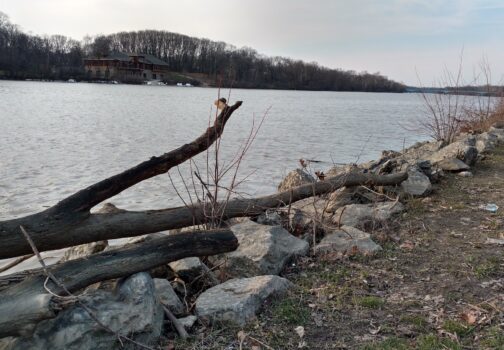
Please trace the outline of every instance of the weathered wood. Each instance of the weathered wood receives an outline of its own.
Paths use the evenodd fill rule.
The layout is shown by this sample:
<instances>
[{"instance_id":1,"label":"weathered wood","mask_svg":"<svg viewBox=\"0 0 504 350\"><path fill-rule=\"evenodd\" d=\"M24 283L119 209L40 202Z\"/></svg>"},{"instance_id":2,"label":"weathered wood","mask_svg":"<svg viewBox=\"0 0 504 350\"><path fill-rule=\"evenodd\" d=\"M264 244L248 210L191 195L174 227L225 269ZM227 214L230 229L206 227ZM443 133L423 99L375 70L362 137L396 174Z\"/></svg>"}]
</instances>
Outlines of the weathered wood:
<instances>
[{"instance_id":1,"label":"weathered wood","mask_svg":"<svg viewBox=\"0 0 504 350\"><path fill-rule=\"evenodd\" d=\"M30 232L34 233L33 238L36 245L42 251L47 250L44 244L54 236L66 235L67 230L71 231L81 223L86 221L90 214L89 210L93 207L107 199L112 197L140 182L164 173L209 148L221 135L227 122L235 110L241 106L242 102L238 101L232 106L224 106L213 126L209 127L201 136L191 142L158 157L154 157L127 170L90 186L64 199L52 207L39 213L17 219L0 222L0 259L22 255L21 251L29 251L29 243L20 241L19 226L23 226ZM15 249L9 253L10 247Z\"/></svg>"},{"instance_id":2,"label":"weathered wood","mask_svg":"<svg viewBox=\"0 0 504 350\"><path fill-rule=\"evenodd\" d=\"M125 211L103 214L92 214L81 220L60 222L56 221L43 221L43 230L31 221L24 226L28 229L39 250L43 251L62 248L95 241L135 236L204 223L208 220L203 207L199 206L193 206L149 211ZM281 207L302 199L331 192L344 186L369 185L387 186L399 184L407 178L407 173L400 173L389 175L376 175L368 173L345 173L323 181L305 185L283 192L267 196L249 199L233 199L226 203L221 203L223 218L228 218L257 215L267 209ZM0 258L6 258L26 254L31 251L17 227L8 226L9 235L5 234L1 237Z\"/></svg>"},{"instance_id":3,"label":"weathered wood","mask_svg":"<svg viewBox=\"0 0 504 350\"><path fill-rule=\"evenodd\" d=\"M49 271L72 293L97 282L121 277L144 271L187 257L212 255L236 250L238 243L232 231L225 229L211 231L184 233L157 238L134 245L120 248L96 254L49 267ZM31 331L33 325L44 319L55 317L54 306L52 302L53 298L44 288L45 275L41 272L31 276L25 280L3 291L0 300L0 337L23 334ZM50 281L47 286L53 292L59 295L65 295L61 288Z\"/></svg>"}]
</instances>

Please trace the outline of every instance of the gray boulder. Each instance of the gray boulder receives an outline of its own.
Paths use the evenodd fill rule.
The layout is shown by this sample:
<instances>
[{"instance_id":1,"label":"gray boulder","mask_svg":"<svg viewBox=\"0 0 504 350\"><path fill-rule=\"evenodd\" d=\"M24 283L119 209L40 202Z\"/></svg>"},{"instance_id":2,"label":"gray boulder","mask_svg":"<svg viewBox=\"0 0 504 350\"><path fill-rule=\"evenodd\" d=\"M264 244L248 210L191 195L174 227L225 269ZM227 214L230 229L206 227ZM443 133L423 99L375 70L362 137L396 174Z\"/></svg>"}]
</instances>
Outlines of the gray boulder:
<instances>
[{"instance_id":1,"label":"gray boulder","mask_svg":"<svg viewBox=\"0 0 504 350\"><path fill-rule=\"evenodd\" d=\"M369 204L354 204L348 205L337 210L333 217L333 223L340 225L350 226L358 228L365 228L371 226L380 225L389 220L394 215L404 211L404 206L398 202L381 202L383 203Z\"/></svg>"},{"instance_id":2,"label":"gray boulder","mask_svg":"<svg viewBox=\"0 0 504 350\"><path fill-rule=\"evenodd\" d=\"M326 214L325 211L328 207L328 202L324 199L311 197L313 198L308 198L298 201L291 205L289 216L289 230L296 233L296 235L302 235L306 232L313 233L313 226L322 227L325 221L329 220L332 214Z\"/></svg>"},{"instance_id":3,"label":"gray boulder","mask_svg":"<svg viewBox=\"0 0 504 350\"><path fill-rule=\"evenodd\" d=\"M119 284L115 293L103 291L96 291L91 294L82 297L84 302L95 314L99 321L113 330L144 344L155 344L160 336L163 323L163 311L155 296L153 279L146 273L137 273L124 280ZM125 341L122 347L115 334L110 333L101 328L82 307L77 304L59 313L56 318L43 321L37 325L32 336L17 339L11 343L7 349L60 350L74 350L91 349L95 350L124 349L135 349L134 345Z\"/></svg>"},{"instance_id":4,"label":"gray boulder","mask_svg":"<svg viewBox=\"0 0 504 350\"><path fill-rule=\"evenodd\" d=\"M286 279L278 276L270 275L247 278L233 279L211 288L202 293L196 300L196 313L199 318L205 322L226 321L232 322L242 326L255 317L256 313L265 299L283 294L292 284Z\"/></svg>"},{"instance_id":5,"label":"gray boulder","mask_svg":"<svg viewBox=\"0 0 504 350\"><path fill-rule=\"evenodd\" d=\"M497 135L493 133L485 132L478 135L476 135L476 147L479 153L487 153L494 149L498 144L499 143L499 139Z\"/></svg>"},{"instance_id":6,"label":"gray boulder","mask_svg":"<svg viewBox=\"0 0 504 350\"><path fill-rule=\"evenodd\" d=\"M287 175L281 182L278 187L278 192L282 192L301 185L309 183L314 183L316 180L312 175L301 169L296 169L287 174Z\"/></svg>"},{"instance_id":7,"label":"gray boulder","mask_svg":"<svg viewBox=\"0 0 504 350\"><path fill-rule=\"evenodd\" d=\"M477 162L478 151L476 147L476 140L474 136L469 136L464 139L459 141L454 142L444 147L434 154L428 159L435 165L442 161L446 159L450 159L455 158L459 159L468 165L472 166Z\"/></svg>"},{"instance_id":8,"label":"gray boulder","mask_svg":"<svg viewBox=\"0 0 504 350\"><path fill-rule=\"evenodd\" d=\"M489 129L489 133L490 133L496 136L500 143L504 141L504 128L498 128L494 126ZM500 124L499 126L501 126Z\"/></svg>"},{"instance_id":9,"label":"gray boulder","mask_svg":"<svg viewBox=\"0 0 504 350\"><path fill-rule=\"evenodd\" d=\"M333 231L323 238L319 244L315 248L315 253L319 255L331 254L335 253L343 255L354 254L358 254L369 255L381 250L382 250L381 246L372 241L369 234L350 226L342 226L341 229Z\"/></svg>"},{"instance_id":10,"label":"gray boulder","mask_svg":"<svg viewBox=\"0 0 504 350\"><path fill-rule=\"evenodd\" d=\"M409 195L414 196L424 196L429 194L432 190L432 186L429 177L419 170L411 167L408 171L408 179L401 183L401 188L403 192Z\"/></svg>"},{"instance_id":11,"label":"gray boulder","mask_svg":"<svg viewBox=\"0 0 504 350\"><path fill-rule=\"evenodd\" d=\"M160 302L164 305L175 315L180 315L184 313L184 306L183 304L175 292L169 281L165 279L160 279L156 278L154 280L156 296L159 298Z\"/></svg>"},{"instance_id":12,"label":"gray boulder","mask_svg":"<svg viewBox=\"0 0 504 350\"><path fill-rule=\"evenodd\" d=\"M355 186L353 187L343 187L331 193L328 198L327 202L324 208L325 212L334 213L337 209L341 207L349 204L368 203L373 201L377 199L374 194L370 192L359 186Z\"/></svg>"},{"instance_id":13,"label":"gray boulder","mask_svg":"<svg viewBox=\"0 0 504 350\"><path fill-rule=\"evenodd\" d=\"M295 237L280 226L271 226L261 225L249 220L249 221L232 226L231 229L237 238L239 243L237 250L216 256L210 257L211 262L215 265L223 264L223 269L229 277L249 277L268 274L277 274L281 272L285 265L292 257L297 256L306 255L309 249L309 244L305 241Z\"/></svg>"},{"instance_id":14,"label":"gray boulder","mask_svg":"<svg viewBox=\"0 0 504 350\"><path fill-rule=\"evenodd\" d=\"M448 158L440 161L435 165L442 170L452 172L456 172L468 170L471 168L465 163L459 159L455 158Z\"/></svg>"}]
</instances>

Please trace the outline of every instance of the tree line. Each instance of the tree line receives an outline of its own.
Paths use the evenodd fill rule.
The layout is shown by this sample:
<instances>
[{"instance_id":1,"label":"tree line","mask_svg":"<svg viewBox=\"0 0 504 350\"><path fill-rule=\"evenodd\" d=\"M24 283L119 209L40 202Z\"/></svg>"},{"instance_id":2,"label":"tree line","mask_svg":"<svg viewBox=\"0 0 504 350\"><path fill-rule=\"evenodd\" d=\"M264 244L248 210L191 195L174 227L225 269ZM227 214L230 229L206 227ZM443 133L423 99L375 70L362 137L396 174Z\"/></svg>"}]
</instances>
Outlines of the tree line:
<instances>
[{"instance_id":1,"label":"tree line","mask_svg":"<svg viewBox=\"0 0 504 350\"><path fill-rule=\"evenodd\" d=\"M153 55L167 62L171 71L190 75L206 81L213 85L227 87L314 90L400 92L406 90L404 85L393 81L378 73L348 71L323 67L314 62L309 63L284 57L267 57L248 47L238 48L223 42L200 38L159 30L146 30L116 33L108 35L86 36L81 42L61 35L41 36L24 33L18 26L10 22L8 16L0 12L0 78L17 79L66 79L71 78L85 80L87 76L83 66L83 58L88 57L102 57L113 51L144 53Z\"/></svg>"}]
</instances>

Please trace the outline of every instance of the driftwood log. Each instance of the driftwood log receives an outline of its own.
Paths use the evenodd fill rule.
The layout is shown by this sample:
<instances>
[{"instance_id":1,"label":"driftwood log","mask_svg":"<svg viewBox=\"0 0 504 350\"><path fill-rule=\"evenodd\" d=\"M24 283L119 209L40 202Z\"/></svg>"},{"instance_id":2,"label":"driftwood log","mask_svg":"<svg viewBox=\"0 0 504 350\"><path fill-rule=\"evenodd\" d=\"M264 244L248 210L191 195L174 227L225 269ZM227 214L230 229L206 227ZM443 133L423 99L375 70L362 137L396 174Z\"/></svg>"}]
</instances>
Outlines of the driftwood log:
<instances>
[{"instance_id":1,"label":"driftwood log","mask_svg":"<svg viewBox=\"0 0 504 350\"><path fill-rule=\"evenodd\" d=\"M40 251L77 245L81 242L92 242L86 238L82 239L78 237L79 233L75 232L76 228L93 220L90 209L102 202L145 180L167 172L172 168L208 149L221 135L227 122L235 110L241 106L242 102L238 101L232 106L225 106L215 121L214 125L210 127L200 136L191 142L158 157L154 157L127 170L90 186L64 199L52 207L39 213L17 219L0 222L0 259L20 256L31 252L31 248L20 233L19 227L23 226L31 233L35 244Z\"/></svg>"},{"instance_id":2,"label":"driftwood log","mask_svg":"<svg viewBox=\"0 0 504 350\"><path fill-rule=\"evenodd\" d=\"M146 271L158 266L187 257L200 256L205 256L233 251L238 247L237 239L231 231L227 229L199 232L190 232L152 239L138 244L111 250L86 257L51 266L48 269L71 293L98 282L130 275L137 272ZM44 287L45 276L42 270L35 274L3 291L0 300L0 337L26 334L30 332L35 324L44 319L55 317L57 311L58 299L49 293ZM64 291L50 280L46 286L54 293L62 296L66 296Z\"/></svg>"},{"instance_id":3,"label":"driftwood log","mask_svg":"<svg viewBox=\"0 0 504 350\"><path fill-rule=\"evenodd\" d=\"M19 225L23 225L30 231L32 238L40 251L56 249L102 240L136 236L171 229L180 228L203 223L208 219L202 206L188 206L161 210L141 211L122 211L117 213L76 215L59 218L37 214L31 217L0 223L0 258L6 258L30 253L31 249L19 232ZM407 173L400 173L389 175L376 175L368 173L345 173L323 181L298 187L291 190L272 195L249 199L233 199L226 203L221 203L223 218L228 218L258 215L267 209L282 207L299 200L317 195L328 193L345 186L367 185L386 186L399 184L407 178Z\"/></svg>"}]
</instances>

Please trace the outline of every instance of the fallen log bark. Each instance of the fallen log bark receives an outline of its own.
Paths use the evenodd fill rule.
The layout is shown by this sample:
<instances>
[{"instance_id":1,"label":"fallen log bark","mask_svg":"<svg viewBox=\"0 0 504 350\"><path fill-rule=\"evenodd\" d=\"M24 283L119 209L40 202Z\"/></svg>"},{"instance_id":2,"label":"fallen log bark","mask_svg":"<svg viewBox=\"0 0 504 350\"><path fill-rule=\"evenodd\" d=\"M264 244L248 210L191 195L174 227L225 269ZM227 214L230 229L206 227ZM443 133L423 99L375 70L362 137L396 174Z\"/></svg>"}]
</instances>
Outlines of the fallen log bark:
<instances>
[{"instance_id":1,"label":"fallen log bark","mask_svg":"<svg viewBox=\"0 0 504 350\"><path fill-rule=\"evenodd\" d=\"M232 251L237 248L238 242L232 231L225 229L211 231L184 233L153 239L140 244L116 249L100 253L84 258L69 261L58 265L51 266L47 269L71 292L74 292L97 282L121 277L148 270L161 265L187 257L212 255ZM29 333L36 323L44 319L55 317L57 306L57 298L50 294L44 287L45 276L41 270L38 274L30 276L25 280L3 291L0 300L0 338L4 337ZM66 296L63 290L50 280L46 286L54 293L58 295Z\"/></svg>"},{"instance_id":2,"label":"fallen log bark","mask_svg":"<svg viewBox=\"0 0 504 350\"><path fill-rule=\"evenodd\" d=\"M225 105L214 124L195 140L158 157L154 157L127 170L90 186L64 199L52 207L39 213L17 219L0 222L0 259L23 255L22 251L30 252L30 247L26 241L20 240L21 236L19 230L20 225L24 227L33 234L33 239L37 247L42 251L50 249L45 243L54 239L58 240L57 236L66 236L68 231L72 231L75 227L88 220L90 213L90 209L107 199L145 180L167 172L172 168L206 150L222 135L225 125L235 110L241 106L242 102L238 101L232 106ZM63 247L79 244L69 244L68 240L63 245L57 244Z\"/></svg>"},{"instance_id":3,"label":"fallen log bark","mask_svg":"<svg viewBox=\"0 0 504 350\"><path fill-rule=\"evenodd\" d=\"M0 224L0 230L5 230L0 235L1 244L0 251L0 258L7 258L29 253L31 249L19 231L19 224L28 229L32 238L40 251L56 249L102 240L136 236L151 233L205 223L208 219L202 206L189 206L161 210L141 211L122 211L114 213L98 214L91 214L79 220L69 221L45 220L39 221L29 220L25 222L21 220ZM281 207L302 199L331 192L339 188L346 186L366 185L385 186L396 185L407 179L407 173L400 173L389 175L378 175L367 173L346 173L322 181L297 187L280 193L262 197L247 199L233 199L226 203L220 203L223 219L238 217L258 215L267 209Z\"/></svg>"}]
</instances>

